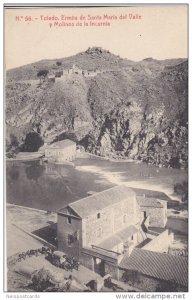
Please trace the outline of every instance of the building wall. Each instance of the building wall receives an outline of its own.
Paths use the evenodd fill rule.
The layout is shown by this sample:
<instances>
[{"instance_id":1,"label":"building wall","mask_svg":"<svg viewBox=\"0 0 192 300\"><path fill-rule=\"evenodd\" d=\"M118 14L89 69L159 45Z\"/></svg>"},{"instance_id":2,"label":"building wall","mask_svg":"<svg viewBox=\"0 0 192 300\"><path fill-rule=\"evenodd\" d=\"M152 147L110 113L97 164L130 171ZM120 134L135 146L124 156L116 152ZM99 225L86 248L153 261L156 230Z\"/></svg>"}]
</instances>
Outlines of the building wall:
<instances>
[{"instance_id":1,"label":"building wall","mask_svg":"<svg viewBox=\"0 0 192 300\"><path fill-rule=\"evenodd\" d=\"M51 161L58 162L65 161L65 162L74 160L76 156L76 144L72 145L71 145L64 148L49 148L45 149L45 157L46 157Z\"/></svg>"},{"instance_id":2,"label":"building wall","mask_svg":"<svg viewBox=\"0 0 192 300\"><path fill-rule=\"evenodd\" d=\"M145 245L142 249L157 252L168 252L168 249L170 245L171 241L171 236L169 236L168 231L169 230L166 230L160 234L152 240L152 241Z\"/></svg>"},{"instance_id":3,"label":"building wall","mask_svg":"<svg viewBox=\"0 0 192 300\"><path fill-rule=\"evenodd\" d=\"M142 285L144 287L145 291L150 292L154 292L157 286L160 282L160 280L155 278L150 277L146 275L144 275L140 273L135 272L135 274L133 277L133 271L129 270L126 271L121 269L119 271L119 280L122 281L126 282L130 282L131 285L133 285L133 290L134 288L134 286L139 287L139 285L142 289ZM126 281L124 281L122 277L123 277L124 274L126 274L125 279L126 277Z\"/></svg>"},{"instance_id":4,"label":"building wall","mask_svg":"<svg viewBox=\"0 0 192 300\"><path fill-rule=\"evenodd\" d=\"M105 273L106 274L111 274L112 277L118 279L118 275L119 271L117 258L109 258L109 257L105 255L99 254L96 251L94 254L92 250L89 252L88 249L83 249L85 250L81 252L80 261L80 263L89 269L103 276ZM101 263L100 262L103 264L102 267L102 275L100 268L97 266ZM89 253L85 253L84 251L88 251ZM104 272L104 274L103 275L103 270Z\"/></svg>"},{"instance_id":5,"label":"building wall","mask_svg":"<svg viewBox=\"0 0 192 300\"><path fill-rule=\"evenodd\" d=\"M150 216L149 222L149 226L152 227L157 227L164 228L167 222L167 208L166 201L164 205L161 209L161 207L147 207L143 206L139 209L141 209L141 211L146 212L146 215L147 217Z\"/></svg>"},{"instance_id":6,"label":"building wall","mask_svg":"<svg viewBox=\"0 0 192 300\"><path fill-rule=\"evenodd\" d=\"M114 265L107 262L105 262L105 274L109 274L113 277L112 278L119 280L119 269L117 265Z\"/></svg>"},{"instance_id":7,"label":"building wall","mask_svg":"<svg viewBox=\"0 0 192 300\"><path fill-rule=\"evenodd\" d=\"M93 257L84 253L81 253L80 257L79 259L81 264L91 270L94 271L94 264Z\"/></svg>"},{"instance_id":8,"label":"building wall","mask_svg":"<svg viewBox=\"0 0 192 300\"><path fill-rule=\"evenodd\" d=\"M108 237L116 232L129 226L129 225L136 224L139 220L136 209L136 200L134 196L133 199L125 200L99 211L95 214L88 217L83 221L83 246L87 246L96 245Z\"/></svg>"},{"instance_id":9,"label":"building wall","mask_svg":"<svg viewBox=\"0 0 192 300\"><path fill-rule=\"evenodd\" d=\"M125 243L121 242L120 243L113 247L111 250L118 253L123 253L124 249L124 244Z\"/></svg>"},{"instance_id":10,"label":"building wall","mask_svg":"<svg viewBox=\"0 0 192 300\"><path fill-rule=\"evenodd\" d=\"M68 219L67 216L61 215L58 214L57 232L58 242L58 248L59 250L64 252L77 258L79 258L82 245L82 220L75 218L71 216L71 224L68 223ZM74 238L74 241L70 246L68 242L69 240L69 235L76 237L77 235L77 239Z\"/></svg>"},{"instance_id":11,"label":"building wall","mask_svg":"<svg viewBox=\"0 0 192 300\"><path fill-rule=\"evenodd\" d=\"M94 71L83 71L83 75L86 77L91 77L98 76L96 75L100 72Z\"/></svg>"}]
</instances>

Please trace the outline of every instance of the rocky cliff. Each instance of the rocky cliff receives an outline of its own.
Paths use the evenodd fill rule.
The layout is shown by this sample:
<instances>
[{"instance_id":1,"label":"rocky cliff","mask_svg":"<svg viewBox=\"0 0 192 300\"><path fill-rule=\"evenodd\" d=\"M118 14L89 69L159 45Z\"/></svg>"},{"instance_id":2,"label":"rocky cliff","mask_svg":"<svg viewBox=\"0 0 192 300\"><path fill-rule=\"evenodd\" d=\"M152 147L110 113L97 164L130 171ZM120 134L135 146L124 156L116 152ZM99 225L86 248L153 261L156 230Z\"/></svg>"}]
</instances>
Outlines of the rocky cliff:
<instances>
[{"instance_id":1,"label":"rocky cliff","mask_svg":"<svg viewBox=\"0 0 192 300\"><path fill-rule=\"evenodd\" d=\"M134 62L118 57L103 49L94 47L74 56L58 60L46 60L8 71L6 81L6 108L7 150L10 151L13 147L13 139L19 148L24 142L27 133L35 131L46 141L51 141L68 137L76 140L78 144L83 145L87 151L104 156L137 159L160 166L175 167L187 167L187 141L188 135L187 130L188 78L188 61L183 59L177 59L160 61L149 58L139 62ZM52 76L56 71L71 69L74 63L80 70L99 70L98 76L86 77L81 74L64 75L59 78L55 78L55 82L47 78L44 82L40 82L36 74L42 69L47 69Z\"/></svg>"}]
</instances>

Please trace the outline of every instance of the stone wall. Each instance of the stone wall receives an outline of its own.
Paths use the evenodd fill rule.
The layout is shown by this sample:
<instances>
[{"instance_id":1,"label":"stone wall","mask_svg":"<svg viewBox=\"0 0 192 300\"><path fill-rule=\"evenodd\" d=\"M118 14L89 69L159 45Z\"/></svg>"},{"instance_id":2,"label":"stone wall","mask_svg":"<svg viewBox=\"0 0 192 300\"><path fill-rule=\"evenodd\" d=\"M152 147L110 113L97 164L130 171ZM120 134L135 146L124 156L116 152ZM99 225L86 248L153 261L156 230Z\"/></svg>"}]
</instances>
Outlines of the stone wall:
<instances>
[{"instance_id":1,"label":"stone wall","mask_svg":"<svg viewBox=\"0 0 192 300\"><path fill-rule=\"evenodd\" d=\"M80 252L82 245L82 221L79 219L75 218L71 215L71 224L68 223L68 221L67 216L61 215L58 214L57 234L58 240L58 248L59 250L64 252L77 258L79 258ZM68 240L69 239L69 235L74 236L74 242L69 245Z\"/></svg>"},{"instance_id":2,"label":"stone wall","mask_svg":"<svg viewBox=\"0 0 192 300\"><path fill-rule=\"evenodd\" d=\"M105 262L105 274L110 274L112 277L113 278L118 280L119 278L119 270L117 265L114 265L107 262Z\"/></svg>"},{"instance_id":3,"label":"stone wall","mask_svg":"<svg viewBox=\"0 0 192 300\"><path fill-rule=\"evenodd\" d=\"M93 257L82 252L81 253L80 257L79 259L81 264L87 268L93 271L94 271L94 262Z\"/></svg>"},{"instance_id":4,"label":"stone wall","mask_svg":"<svg viewBox=\"0 0 192 300\"><path fill-rule=\"evenodd\" d=\"M125 200L113 205L106 208L102 210L96 214L89 216L83 223L83 228L84 235L83 242L83 246L87 246L96 245L111 235L120 230L125 228L138 222L138 218L136 210L136 200L134 196L133 199Z\"/></svg>"},{"instance_id":5,"label":"stone wall","mask_svg":"<svg viewBox=\"0 0 192 300\"><path fill-rule=\"evenodd\" d=\"M149 226L152 227L157 227L164 228L167 222L167 208L165 203L165 206L161 207L159 207L143 206L139 209L143 212L146 212L146 217L150 216L149 222Z\"/></svg>"},{"instance_id":6,"label":"stone wall","mask_svg":"<svg viewBox=\"0 0 192 300\"><path fill-rule=\"evenodd\" d=\"M74 160L76 156L76 144L69 146L63 149L61 148L53 148L49 147L45 149L45 157L48 158L49 161L55 162L59 162L63 161L65 162Z\"/></svg>"},{"instance_id":7,"label":"stone wall","mask_svg":"<svg viewBox=\"0 0 192 300\"><path fill-rule=\"evenodd\" d=\"M161 280L154 278L148 276L137 272L134 272L130 270L125 271L125 270L120 269L119 272L119 280L122 281L127 282L134 287L139 288L146 291L147 292L153 292L157 289L156 288L161 281Z\"/></svg>"}]
</instances>

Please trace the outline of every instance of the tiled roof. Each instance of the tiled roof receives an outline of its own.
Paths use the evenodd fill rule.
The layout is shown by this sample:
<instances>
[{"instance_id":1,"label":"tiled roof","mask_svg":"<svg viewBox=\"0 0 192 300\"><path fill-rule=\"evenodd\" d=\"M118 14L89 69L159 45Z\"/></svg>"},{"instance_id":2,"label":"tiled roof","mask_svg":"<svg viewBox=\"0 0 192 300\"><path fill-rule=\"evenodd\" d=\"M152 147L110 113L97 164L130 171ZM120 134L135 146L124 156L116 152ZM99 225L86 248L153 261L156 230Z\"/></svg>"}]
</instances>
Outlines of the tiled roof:
<instances>
[{"instance_id":1,"label":"tiled roof","mask_svg":"<svg viewBox=\"0 0 192 300\"><path fill-rule=\"evenodd\" d=\"M137 201L139 205L139 206L150 207L162 208L163 206L164 205L160 202L161 201L155 198L145 198L141 196L136 196ZM163 201L165 201L164 199Z\"/></svg>"},{"instance_id":2,"label":"tiled roof","mask_svg":"<svg viewBox=\"0 0 192 300\"><path fill-rule=\"evenodd\" d=\"M101 242L98 246L103 248L106 249L110 250L114 247L122 242L124 242L127 238L131 236L139 230L134 226L132 225L118 232Z\"/></svg>"},{"instance_id":3,"label":"tiled roof","mask_svg":"<svg viewBox=\"0 0 192 300\"><path fill-rule=\"evenodd\" d=\"M84 218L88 216L98 212L107 207L124 200L131 200L136 197L135 196L135 192L131 189L127 187L122 185L123 186L116 186L111 188L82 199L79 200L68 205L70 207L82 218ZM59 211L62 212L62 209Z\"/></svg>"},{"instance_id":4,"label":"tiled roof","mask_svg":"<svg viewBox=\"0 0 192 300\"><path fill-rule=\"evenodd\" d=\"M135 248L132 252L130 257L127 255L125 255L120 264L120 267L124 269L137 271L140 273L156 278L168 281L172 281L173 280L177 283L183 286L188 286L188 263L187 259L177 256L149 251L142 249Z\"/></svg>"},{"instance_id":5,"label":"tiled roof","mask_svg":"<svg viewBox=\"0 0 192 300\"><path fill-rule=\"evenodd\" d=\"M172 201L172 199L164 193L162 192L156 191L145 189L136 188L132 188L135 192L137 196L141 196L145 195L146 198L154 198L162 200L171 201Z\"/></svg>"},{"instance_id":6,"label":"tiled roof","mask_svg":"<svg viewBox=\"0 0 192 300\"><path fill-rule=\"evenodd\" d=\"M64 140L62 140L51 144L46 147L48 148L64 148L75 144L74 142L68 139Z\"/></svg>"}]
</instances>

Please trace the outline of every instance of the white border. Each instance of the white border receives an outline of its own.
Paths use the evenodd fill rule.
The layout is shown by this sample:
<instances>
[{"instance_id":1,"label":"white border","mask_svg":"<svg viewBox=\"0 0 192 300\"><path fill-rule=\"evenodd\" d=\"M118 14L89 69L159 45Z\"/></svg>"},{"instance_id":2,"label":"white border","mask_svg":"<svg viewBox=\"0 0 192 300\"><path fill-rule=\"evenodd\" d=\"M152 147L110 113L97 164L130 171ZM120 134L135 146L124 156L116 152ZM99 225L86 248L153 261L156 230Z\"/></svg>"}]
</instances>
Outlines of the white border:
<instances>
[{"instance_id":1,"label":"white border","mask_svg":"<svg viewBox=\"0 0 192 300\"><path fill-rule=\"evenodd\" d=\"M185 4L189 4L189 31L188 35L190 38L191 19L191 4L186 1L169 1L163 0L160 2L155 3L155 1L145 1L141 0L138 2L133 1L129 2L122 0L120 2L116 1L112 1L107 0L103 1L99 0L97 2L93 1L83 1L79 0L73 1L65 1L65 2L58 0L55 4L53 1L35 0L32 2L27 2L22 0L18 1L12 0L8 0L4 3L7 5L16 5L18 4L30 6L36 5L40 6L44 5L53 6L57 6L61 5L68 6L76 6L80 5L95 6L99 5L104 6L112 6L135 5L141 6L144 5L156 5ZM116 293L48 293L7 293L3 292L4 288L3 286L4 278L3 269L1 272L0 299L18 299L27 298L34 299L35 295L40 295L40 299L50 299L53 297L59 299L74 299L78 297L78 299L98 299L98 298L107 300L108 299L116 299ZM1 49L1 58L2 70L0 79L1 89L1 99L0 122L0 136L2 143L4 138L3 133L3 124L4 126L3 113L4 109L3 104L3 46ZM191 198L191 175L190 177L191 163L190 157L191 151L191 140L189 135L189 255L191 248L191 237L190 239L191 227L192 225L190 216L191 206L190 202ZM191 132L190 114L192 111L190 103L191 89L191 50L190 39L188 37L189 45L189 113L189 132ZM0 211L0 219L2 220L1 241L1 266L3 267L4 263L3 252L3 234L5 234L5 226L3 226L3 198L4 196L2 192L1 208ZM191 254L189 257L189 292L184 294L180 294L180 299L190 299L192 288L192 280L190 275L192 270L191 259ZM0 163L2 172L0 180L1 188L1 192L5 188L4 185L3 158L3 145L0 149ZM136 293L133 293L128 295L134 295L135 299L156 299L151 297L154 295L160 295L155 293L142 293L138 297ZM3 4L1 4L0 17L1 22L2 26L1 35L1 45L3 45ZM170 295L170 299L178 299L171 297L174 295L167 293L161 293L162 296ZM8 295L14 298L7 298ZM33 298L29 297L33 295Z\"/></svg>"}]
</instances>

